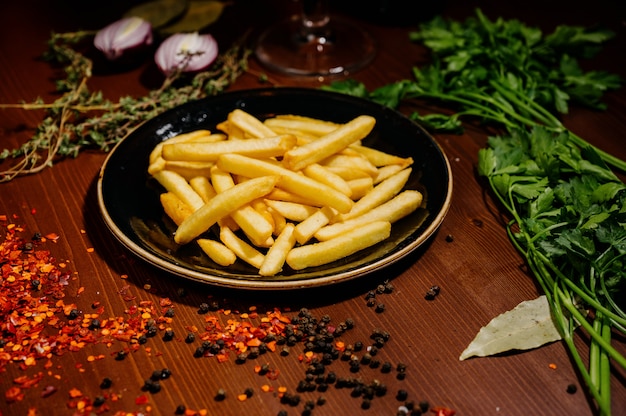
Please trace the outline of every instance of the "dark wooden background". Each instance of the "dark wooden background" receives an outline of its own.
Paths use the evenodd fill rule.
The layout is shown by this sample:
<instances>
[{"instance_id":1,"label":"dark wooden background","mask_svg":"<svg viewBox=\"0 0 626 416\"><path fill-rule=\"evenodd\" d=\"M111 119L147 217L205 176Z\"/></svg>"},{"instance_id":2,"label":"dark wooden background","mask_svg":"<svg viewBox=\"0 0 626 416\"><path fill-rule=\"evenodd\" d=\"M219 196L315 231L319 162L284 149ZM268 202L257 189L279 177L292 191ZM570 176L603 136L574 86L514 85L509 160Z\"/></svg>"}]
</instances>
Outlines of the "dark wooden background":
<instances>
[{"instance_id":1,"label":"dark wooden background","mask_svg":"<svg viewBox=\"0 0 626 416\"><path fill-rule=\"evenodd\" d=\"M402 402L395 398L398 389L406 390L409 400L455 409L458 415L593 415L593 406L563 344L557 342L535 350L459 362L458 356L488 320L539 294L537 286L507 238L499 208L476 173L477 151L485 145L486 131L471 126L463 135L436 135L450 161L454 178L454 193L451 208L439 231L427 245L396 265L368 277L333 287L288 293L223 289L195 284L150 267L126 251L107 230L98 211L95 184L105 154L91 151L58 163L43 172L0 185L0 215L25 228L25 235L57 233L61 238L45 247L76 274L67 287L64 303L75 303L83 313L92 313L94 301L104 307L102 318L124 316L129 308L147 300L157 305L162 298L170 298L176 312L171 324L177 339L166 343L160 334L121 361L115 354L127 346L122 343L88 345L78 351L52 357L49 369L42 362L24 370L15 362L0 368L0 415L72 415L70 392L75 387L89 400L105 395L109 414L174 415L179 406L213 415L277 415L282 408L290 415L304 414L304 402L326 396L327 402L312 409L314 415L394 415ZM376 327L387 331L391 338L378 354L380 361L408 364L405 380L367 368L351 375L345 362L336 362L327 369L368 381L378 379L388 385L387 395L373 399L369 410L361 410L361 399L351 397L350 390L331 387L326 393L304 392L299 406L283 404L275 393L260 391L264 383L294 392L307 367L297 359L301 346L294 347L288 357L274 352L244 364L192 357L196 345L183 342L188 327L203 325L205 316L197 313L201 303L215 300L233 312L231 316L210 312L224 322L255 306L260 313L277 307L290 317L303 307L319 317L327 314L335 323L352 317L356 327L341 338L348 343L371 342L369 336ZM398 15L371 15L365 2L335 2L336 11L354 16L379 42L379 53L370 67L353 75L370 89L410 76L412 67L428 60L425 49L408 41L408 32L436 12L452 18L466 18L478 5L488 17L516 18L550 32L557 24L586 25L604 24L618 34L586 68L602 69L626 76L626 18L623 2L602 0L592 2L538 1L515 2L493 1L467 2L450 0L439 3L396 0ZM28 102L39 96L48 101L54 98L55 69L39 59L51 32L97 29L118 18L133 2L112 0L103 2L19 0L0 4L0 103ZM607 112L575 108L562 119L569 128L604 149L626 160L626 89L606 94ZM233 1L211 31L223 47L247 30L259 30L284 15L293 1ZM150 63L127 72L97 73L90 82L91 90L102 90L108 98L143 94L155 84L157 75ZM11 148L27 139L41 119L41 111L1 110L0 115L0 148ZM8 404L3 396L20 376L32 377L42 372L40 383L24 391L24 400ZM614 415L625 414L626 400L624 369L613 372L612 387ZM378 314L364 302L365 294L387 279L396 289L380 297L387 309ZM232 86L232 90L268 86L258 81L264 70L251 60L249 71ZM172 370L159 393L143 392L144 381L162 367ZM270 85L320 86L318 81L304 82L268 73ZM275 381L254 373L254 365L266 362L281 373ZM425 291L434 284L441 286L441 294L433 301L424 300ZM235 396L252 387L254 395L242 403ZM214 395L222 387L228 394L224 401L215 401ZM44 399L41 392L50 385L57 391ZM109 389L99 388L104 377L113 380ZM586 337L578 336L575 343L585 351ZM106 358L90 362L87 357L101 354ZM566 391L571 384L577 387L575 394Z\"/></svg>"}]
</instances>

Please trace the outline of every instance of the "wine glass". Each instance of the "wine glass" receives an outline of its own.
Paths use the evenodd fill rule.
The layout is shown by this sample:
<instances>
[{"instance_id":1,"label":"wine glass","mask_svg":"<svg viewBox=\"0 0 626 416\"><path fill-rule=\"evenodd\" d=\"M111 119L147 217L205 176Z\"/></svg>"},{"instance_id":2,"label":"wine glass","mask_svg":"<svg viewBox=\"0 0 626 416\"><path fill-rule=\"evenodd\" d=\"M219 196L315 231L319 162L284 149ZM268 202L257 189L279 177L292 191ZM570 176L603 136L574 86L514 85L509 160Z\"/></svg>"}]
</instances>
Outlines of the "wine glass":
<instances>
[{"instance_id":1,"label":"wine glass","mask_svg":"<svg viewBox=\"0 0 626 416\"><path fill-rule=\"evenodd\" d=\"M372 37L365 31L353 23L336 16L331 16L329 10L329 0L300 0L301 6L300 13L270 27L260 34L255 47L255 54L260 63L267 68L276 72L295 76L314 77L344 76L363 68L371 62L376 53L376 46Z\"/></svg>"}]
</instances>

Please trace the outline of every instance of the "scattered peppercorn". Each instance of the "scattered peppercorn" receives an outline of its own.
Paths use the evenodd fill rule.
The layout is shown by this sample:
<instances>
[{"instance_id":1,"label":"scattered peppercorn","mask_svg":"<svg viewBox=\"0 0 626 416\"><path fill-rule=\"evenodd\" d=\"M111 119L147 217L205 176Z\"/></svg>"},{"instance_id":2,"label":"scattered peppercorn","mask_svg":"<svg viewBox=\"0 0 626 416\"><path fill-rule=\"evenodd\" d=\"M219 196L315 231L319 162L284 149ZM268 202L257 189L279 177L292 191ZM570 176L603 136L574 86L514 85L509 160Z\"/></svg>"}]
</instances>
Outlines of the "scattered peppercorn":
<instances>
[{"instance_id":1,"label":"scattered peppercorn","mask_svg":"<svg viewBox=\"0 0 626 416\"><path fill-rule=\"evenodd\" d=\"M185 340L186 343L193 343L195 340L195 334L190 332L190 333L187 334Z\"/></svg>"},{"instance_id":2,"label":"scattered peppercorn","mask_svg":"<svg viewBox=\"0 0 626 416\"><path fill-rule=\"evenodd\" d=\"M121 350L117 352L115 358L116 360L121 361L125 359L127 354L125 351Z\"/></svg>"},{"instance_id":3,"label":"scattered peppercorn","mask_svg":"<svg viewBox=\"0 0 626 416\"><path fill-rule=\"evenodd\" d=\"M384 303L378 303L376 306L375 310L377 313L381 313L385 310L385 306Z\"/></svg>"},{"instance_id":4,"label":"scattered peppercorn","mask_svg":"<svg viewBox=\"0 0 626 416\"><path fill-rule=\"evenodd\" d=\"M384 373L388 373L391 371L392 367L391 363L388 362L384 362L381 367L381 372Z\"/></svg>"},{"instance_id":5,"label":"scattered peppercorn","mask_svg":"<svg viewBox=\"0 0 626 416\"><path fill-rule=\"evenodd\" d=\"M100 388L103 389L107 389L111 387L112 385L112 380L109 378L105 378L101 381L100 386Z\"/></svg>"},{"instance_id":6,"label":"scattered peppercorn","mask_svg":"<svg viewBox=\"0 0 626 416\"><path fill-rule=\"evenodd\" d=\"M104 396L99 395L95 397L93 401L93 405L94 407L98 407L102 406L105 402L106 400Z\"/></svg>"},{"instance_id":7,"label":"scattered peppercorn","mask_svg":"<svg viewBox=\"0 0 626 416\"><path fill-rule=\"evenodd\" d=\"M566 389L567 393L572 394L576 393L577 389L577 386L574 384L569 384Z\"/></svg>"},{"instance_id":8,"label":"scattered peppercorn","mask_svg":"<svg viewBox=\"0 0 626 416\"><path fill-rule=\"evenodd\" d=\"M218 389L215 396L215 400L217 401L221 401L225 399L226 397L226 392L223 388L219 388L221 389Z\"/></svg>"},{"instance_id":9,"label":"scattered peppercorn","mask_svg":"<svg viewBox=\"0 0 626 416\"><path fill-rule=\"evenodd\" d=\"M407 399L408 395L408 394L406 390L401 389L397 391L396 398L399 401L404 401Z\"/></svg>"},{"instance_id":10,"label":"scattered peppercorn","mask_svg":"<svg viewBox=\"0 0 626 416\"><path fill-rule=\"evenodd\" d=\"M208 303L202 303L199 305L198 314L205 314L209 312L209 307Z\"/></svg>"},{"instance_id":11,"label":"scattered peppercorn","mask_svg":"<svg viewBox=\"0 0 626 416\"><path fill-rule=\"evenodd\" d=\"M447 236L446 234L445 241L450 243L454 241L454 236L450 234L448 234Z\"/></svg>"},{"instance_id":12,"label":"scattered peppercorn","mask_svg":"<svg viewBox=\"0 0 626 416\"><path fill-rule=\"evenodd\" d=\"M186 411L186 406L181 404L176 407L175 414L178 415L184 415Z\"/></svg>"},{"instance_id":13,"label":"scattered peppercorn","mask_svg":"<svg viewBox=\"0 0 626 416\"><path fill-rule=\"evenodd\" d=\"M440 291L440 287L436 285L434 285L429 288L425 295L425 299L428 300L432 300L437 296L439 295Z\"/></svg>"},{"instance_id":14,"label":"scattered peppercorn","mask_svg":"<svg viewBox=\"0 0 626 416\"><path fill-rule=\"evenodd\" d=\"M171 308L168 308L164 314L164 316L170 318L174 317L175 313L174 309L170 307Z\"/></svg>"}]
</instances>

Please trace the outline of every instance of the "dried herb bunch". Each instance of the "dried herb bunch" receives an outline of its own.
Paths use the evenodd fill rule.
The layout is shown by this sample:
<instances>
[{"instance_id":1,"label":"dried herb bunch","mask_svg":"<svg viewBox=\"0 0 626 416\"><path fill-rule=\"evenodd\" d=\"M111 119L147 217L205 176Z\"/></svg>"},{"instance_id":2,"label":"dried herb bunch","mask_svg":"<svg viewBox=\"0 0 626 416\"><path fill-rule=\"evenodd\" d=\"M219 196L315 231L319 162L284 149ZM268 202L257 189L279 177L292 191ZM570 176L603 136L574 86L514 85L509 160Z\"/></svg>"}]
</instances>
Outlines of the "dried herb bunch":
<instances>
[{"instance_id":1,"label":"dried herb bunch","mask_svg":"<svg viewBox=\"0 0 626 416\"><path fill-rule=\"evenodd\" d=\"M64 66L65 79L56 80L56 89L62 96L50 103L45 103L40 97L30 103L10 104L0 104L0 108L13 108L27 110L45 110L45 116L30 139L14 150L5 149L0 152L0 162L15 158L15 163L0 172L0 182L8 182L16 177L38 172L53 165L55 161L65 157L76 157L82 150L89 149L109 150L139 124L169 109L189 101L216 94L224 90L246 71L250 51L239 41L222 53L208 69L192 75L183 71L177 71L165 77L161 86L140 97L122 96L117 102L106 99L101 91L90 91L87 84L92 75L93 61L77 50L77 45L93 37L96 32L81 31L68 33L53 33L48 42L48 49L43 56L47 61Z\"/></svg>"}]
</instances>

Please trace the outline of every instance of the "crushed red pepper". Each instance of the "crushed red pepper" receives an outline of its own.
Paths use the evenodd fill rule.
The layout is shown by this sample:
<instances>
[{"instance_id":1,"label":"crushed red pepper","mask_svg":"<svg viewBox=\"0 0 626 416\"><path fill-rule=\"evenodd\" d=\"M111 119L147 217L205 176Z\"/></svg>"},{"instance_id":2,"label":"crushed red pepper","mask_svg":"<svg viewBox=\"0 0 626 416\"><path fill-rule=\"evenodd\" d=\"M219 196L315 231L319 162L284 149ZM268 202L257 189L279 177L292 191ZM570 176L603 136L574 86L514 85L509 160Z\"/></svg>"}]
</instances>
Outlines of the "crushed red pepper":
<instances>
[{"instance_id":1,"label":"crushed red pepper","mask_svg":"<svg viewBox=\"0 0 626 416\"><path fill-rule=\"evenodd\" d=\"M168 330L173 316L173 302L167 298L161 298L157 306L151 300L131 304L125 312L126 316L104 317L105 310L98 302L92 303L92 313L80 313L75 304L65 302L65 293L74 276L66 267L66 263L60 263L42 246L46 241L57 242L60 236L52 232L44 236L36 233L30 241L22 237L23 228L15 224L6 224L5 241L0 244L0 332L3 337L0 341L0 372L12 362L24 370L45 359L44 368L52 367L52 358L66 351L78 351L92 344L101 343L110 346L116 341L130 344L123 353L138 349L152 330ZM237 312L227 309L217 309L215 314L204 316L204 329L189 325L187 329L203 342L220 344L219 350L203 351L202 356L215 356L219 362L229 361L231 353L236 357L262 345L269 351L277 351L277 341L266 341L273 336L282 336L293 323L291 318L276 308L261 316L252 306L249 311L234 317ZM115 393L111 393L91 399L75 388L70 388L68 408L76 410L80 414L101 414L110 410L105 400L116 401ZM6 403L24 400L24 390L37 385L44 375L40 372L32 376L16 377L14 384L5 391ZM125 302L135 302L137 297L130 293L130 285L126 285L118 292ZM262 369L257 366L255 371L275 381L280 373L277 369ZM321 358L308 351L298 357L301 362L311 363ZM454 410L439 407L430 410L438 416L453 416ZM55 386L46 386L40 395L45 398L56 392ZM149 405L147 395L139 395L135 401L137 405ZM341 353L347 346L341 341L335 341L334 348ZM104 355L88 355L88 362L104 359ZM205 410L195 411L186 408L185 414L204 414ZM285 394L286 389L282 386L277 389L279 398ZM329 324L325 329L332 334L336 328ZM272 386L264 385L262 391L273 391ZM8 222L8 217L0 214L0 222ZM129 412L116 412L113 416L134 414ZM250 396L239 395L239 400L244 400ZM76 293L81 294L85 289L81 286ZM148 406L142 414L149 414ZM110 355L118 356L119 351Z\"/></svg>"}]
</instances>

